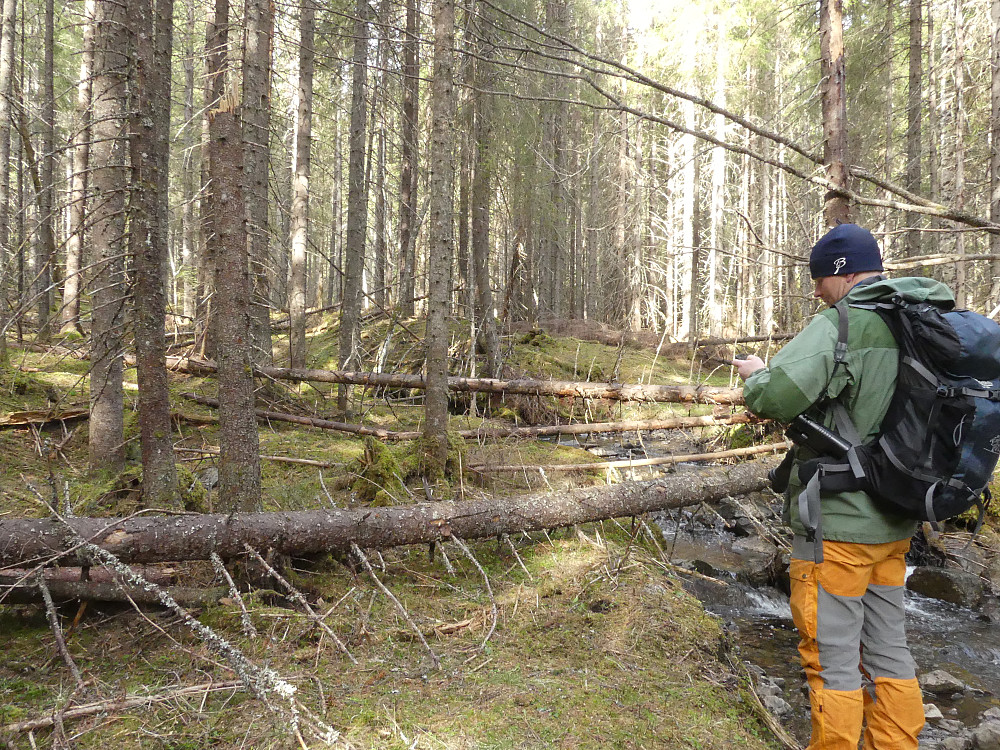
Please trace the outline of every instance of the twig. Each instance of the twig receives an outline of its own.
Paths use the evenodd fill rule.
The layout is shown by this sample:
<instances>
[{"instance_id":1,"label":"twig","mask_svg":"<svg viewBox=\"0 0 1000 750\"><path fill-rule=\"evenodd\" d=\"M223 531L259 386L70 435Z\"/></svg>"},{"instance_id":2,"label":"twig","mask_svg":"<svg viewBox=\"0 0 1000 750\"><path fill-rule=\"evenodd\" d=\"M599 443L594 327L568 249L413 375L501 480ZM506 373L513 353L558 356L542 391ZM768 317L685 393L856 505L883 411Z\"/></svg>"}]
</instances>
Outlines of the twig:
<instances>
[{"instance_id":1,"label":"twig","mask_svg":"<svg viewBox=\"0 0 1000 750\"><path fill-rule=\"evenodd\" d=\"M506 540L518 563L527 576L529 580L533 580L532 576L525 565L509 535L505 535Z\"/></svg>"},{"instance_id":2,"label":"twig","mask_svg":"<svg viewBox=\"0 0 1000 750\"><path fill-rule=\"evenodd\" d=\"M288 598L302 606L310 620L324 631L333 640L335 644L347 657L355 665L359 664L341 640L309 604L304 595L300 592L282 576L255 550L249 544L244 544L244 549L259 562L276 581L288 591Z\"/></svg>"},{"instance_id":3,"label":"twig","mask_svg":"<svg viewBox=\"0 0 1000 750\"><path fill-rule=\"evenodd\" d=\"M83 687L84 681L81 674L66 645L61 627L51 594L45 582L42 572L38 571L35 575L35 581L45 603L48 618L56 643L59 652L74 678L79 689Z\"/></svg>"},{"instance_id":4,"label":"twig","mask_svg":"<svg viewBox=\"0 0 1000 750\"><path fill-rule=\"evenodd\" d=\"M498 610L496 602L488 576L468 546L458 537L453 535L451 538L471 561L480 572L484 580L486 588L490 598L493 621L491 626L481 646L484 649L496 628L498 620Z\"/></svg>"},{"instance_id":5,"label":"twig","mask_svg":"<svg viewBox=\"0 0 1000 750\"><path fill-rule=\"evenodd\" d=\"M378 578L370 563L357 543L351 542L352 550L364 567L378 588L391 600L415 633L428 652L436 669L440 669L440 660L429 645L422 632L412 619L404 606Z\"/></svg>"},{"instance_id":6,"label":"twig","mask_svg":"<svg viewBox=\"0 0 1000 750\"><path fill-rule=\"evenodd\" d=\"M61 714L63 721L75 720L98 714L108 714L139 706L159 703L190 695L240 688L243 683L238 680L218 683L206 683L172 690L159 695L137 696L95 702L68 709ZM53 715L0 726L0 732L14 734L52 727L54 723Z\"/></svg>"},{"instance_id":7,"label":"twig","mask_svg":"<svg viewBox=\"0 0 1000 750\"><path fill-rule=\"evenodd\" d=\"M213 551L210 556L211 561L216 572L228 583L231 596L241 609L241 621L245 635L254 638L258 636L258 632L253 624L239 590L218 554Z\"/></svg>"}]
</instances>

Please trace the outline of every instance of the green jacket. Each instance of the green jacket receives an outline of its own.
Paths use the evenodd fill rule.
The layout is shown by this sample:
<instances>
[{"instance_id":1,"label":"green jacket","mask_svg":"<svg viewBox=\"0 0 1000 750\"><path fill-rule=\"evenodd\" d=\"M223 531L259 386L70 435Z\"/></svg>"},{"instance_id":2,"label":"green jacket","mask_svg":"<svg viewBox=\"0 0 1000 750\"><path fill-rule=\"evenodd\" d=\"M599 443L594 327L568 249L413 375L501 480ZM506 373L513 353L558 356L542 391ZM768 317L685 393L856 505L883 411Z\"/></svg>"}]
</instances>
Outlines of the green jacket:
<instances>
[{"instance_id":1,"label":"green jacket","mask_svg":"<svg viewBox=\"0 0 1000 750\"><path fill-rule=\"evenodd\" d=\"M832 428L833 415L816 404L824 393L844 404L864 442L876 436L893 394L898 365L898 347L885 322L875 312L849 308L848 350L844 364L834 374L834 350L838 336L838 314L832 307L816 315L804 330L772 357L768 367L753 374L745 383L744 396L747 407L755 414L785 422L804 412ZM823 536L827 540L871 544L883 543L909 538L915 531L915 522L884 510L863 491L822 494ZM951 291L941 283L926 278L911 277L864 284L855 287L844 297L847 303L861 303L879 300L898 292L915 301L955 302ZM802 490L795 464L786 497L785 518L797 535L806 533L798 518L797 503L791 502ZM797 458L808 459L807 449L796 448Z\"/></svg>"}]
</instances>

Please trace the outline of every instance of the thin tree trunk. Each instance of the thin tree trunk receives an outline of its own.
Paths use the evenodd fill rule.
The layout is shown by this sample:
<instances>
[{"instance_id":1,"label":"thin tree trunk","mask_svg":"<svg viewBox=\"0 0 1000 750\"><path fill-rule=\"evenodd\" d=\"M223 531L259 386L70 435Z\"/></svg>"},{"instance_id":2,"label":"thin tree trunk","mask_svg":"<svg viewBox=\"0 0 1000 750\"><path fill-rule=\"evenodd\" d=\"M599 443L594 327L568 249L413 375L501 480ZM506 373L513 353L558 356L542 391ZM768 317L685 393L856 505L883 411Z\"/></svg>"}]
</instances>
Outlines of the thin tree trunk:
<instances>
[{"instance_id":1,"label":"thin tree trunk","mask_svg":"<svg viewBox=\"0 0 1000 750\"><path fill-rule=\"evenodd\" d=\"M952 69L954 92L952 119L954 126L954 153L952 201L957 210L964 210L966 198L965 172L966 136L968 124L968 115L966 110L965 43L965 12L963 0L953 0L952 12L953 20L953 48ZM967 307L969 292L967 280L968 271L967 262L960 259L955 265L955 278L954 289L958 307ZM965 256L965 233L959 231L955 236L955 253L959 256Z\"/></svg>"},{"instance_id":2,"label":"thin tree trunk","mask_svg":"<svg viewBox=\"0 0 1000 750\"><path fill-rule=\"evenodd\" d=\"M366 244L367 220L367 186L365 178L366 129L366 111L365 107L367 74L368 20L370 8L368 0L358 0L354 28L354 47L352 69L352 99L349 144L348 191L348 214L344 265L344 285L340 319L339 342L339 366L346 369L360 366L360 315L362 307L362 289ZM346 415L348 411L347 390L341 387L338 392L338 409Z\"/></svg>"},{"instance_id":3,"label":"thin tree trunk","mask_svg":"<svg viewBox=\"0 0 1000 750\"><path fill-rule=\"evenodd\" d=\"M197 132L194 126L195 78L195 3L189 3L187 8L186 27L186 45L183 64L184 80L184 114L185 132L181 182L182 186L181 272L182 280L182 294L181 309L187 324L191 324L196 314L197 274L197 227L195 210L196 200L196 166L199 162L195 156L195 137Z\"/></svg>"},{"instance_id":4,"label":"thin tree trunk","mask_svg":"<svg viewBox=\"0 0 1000 750\"><path fill-rule=\"evenodd\" d=\"M921 143L923 83L922 14L923 0L910 0L909 15L908 82L905 188L912 193L919 193L921 189ZM906 243L906 255L913 257L921 254L921 233L915 226L918 220L918 214L909 211L905 216L906 225L912 228L907 232ZM993 222L998 219L991 216Z\"/></svg>"},{"instance_id":5,"label":"thin tree trunk","mask_svg":"<svg viewBox=\"0 0 1000 750\"><path fill-rule=\"evenodd\" d=\"M426 472L431 478L443 474L448 456L448 413L447 409L448 347L449 339L447 321L450 293L450 273L453 254L454 124L455 96L453 79L455 6L453 0L433 0L434 37L433 78L431 97L431 129L429 189L428 292L426 338L425 446L427 455Z\"/></svg>"},{"instance_id":6,"label":"thin tree trunk","mask_svg":"<svg viewBox=\"0 0 1000 750\"><path fill-rule=\"evenodd\" d=\"M128 57L127 13L125 7L116 0L98 0L95 11L95 55L94 59L92 176L93 196L90 219L96 266L93 279L90 396L89 448L91 469L118 471L124 466L122 363L126 291L124 253L125 245L125 187L127 183L125 129Z\"/></svg>"},{"instance_id":7,"label":"thin tree trunk","mask_svg":"<svg viewBox=\"0 0 1000 750\"><path fill-rule=\"evenodd\" d=\"M145 507L168 507L179 504L172 440L168 382L165 364L166 348L165 329L166 295L165 287L168 249L166 232L167 216L171 83L169 62L172 54L173 0L140 0L135 7L138 77L134 91L135 105L131 120L131 185L129 246L135 267L135 335L141 451L143 467L142 493Z\"/></svg>"},{"instance_id":8,"label":"thin tree trunk","mask_svg":"<svg viewBox=\"0 0 1000 750\"><path fill-rule=\"evenodd\" d=\"M991 0L991 40L990 49L991 73L990 163L990 176L989 180L990 200L990 220L1000 225L1000 0ZM1000 259L991 262L991 274L992 278L990 297L992 304L1000 304ZM990 234L989 239L990 254L1000 256L1000 234Z\"/></svg>"},{"instance_id":9,"label":"thin tree trunk","mask_svg":"<svg viewBox=\"0 0 1000 750\"><path fill-rule=\"evenodd\" d=\"M415 252L417 192L419 74L419 23L418 0L406 0L406 27L403 45L403 104L402 108L399 225L399 262L398 303L401 317L407 318L414 316L415 278Z\"/></svg>"},{"instance_id":10,"label":"thin tree trunk","mask_svg":"<svg viewBox=\"0 0 1000 750\"><path fill-rule=\"evenodd\" d=\"M38 212L38 244L36 256L36 304L39 340L46 341L51 336L50 321L53 294L51 288L53 276L52 269L56 253L53 221L55 154L54 36L54 15L53 0L45 0L43 16L43 52L41 124L40 188L37 200Z\"/></svg>"},{"instance_id":11,"label":"thin tree trunk","mask_svg":"<svg viewBox=\"0 0 1000 750\"><path fill-rule=\"evenodd\" d=\"M846 69L844 52L842 0L820 0L821 88L824 154L823 159L828 180L837 188L848 188L848 168L845 78ZM846 198L831 189L825 197L824 218L828 227L850 222L850 207Z\"/></svg>"},{"instance_id":12,"label":"thin tree trunk","mask_svg":"<svg viewBox=\"0 0 1000 750\"><path fill-rule=\"evenodd\" d=\"M273 0L246 0L244 10L243 90L241 113L243 136L245 183L244 198L246 205L252 303L250 308L252 345L251 355L257 364L270 364L273 360L270 324L270 293L268 248L269 240L268 209L269 205L268 184L270 144L272 44L274 20L273 15Z\"/></svg>"},{"instance_id":13,"label":"thin tree trunk","mask_svg":"<svg viewBox=\"0 0 1000 750\"><path fill-rule=\"evenodd\" d=\"M3 0L2 15L0 19L0 165L10 165L11 119L11 106L14 76L14 43L17 0ZM10 169L0 169L0 268L8 268L13 258L10 240ZM7 364L6 332L9 325L8 311L12 308L8 273L0 273L0 334L0 367Z\"/></svg>"},{"instance_id":14,"label":"thin tree trunk","mask_svg":"<svg viewBox=\"0 0 1000 750\"><path fill-rule=\"evenodd\" d=\"M77 91L75 131L71 146L72 158L72 173L70 195L68 236L66 242L66 276L64 286L60 321L61 334L80 329L80 298L85 241L84 225L87 208L87 194L91 130L90 119L92 76L94 53L94 27L93 22L96 0L85 0L83 14L82 48Z\"/></svg>"},{"instance_id":15,"label":"thin tree trunk","mask_svg":"<svg viewBox=\"0 0 1000 750\"><path fill-rule=\"evenodd\" d=\"M293 107L296 112L293 158L293 198L290 222L291 269L289 286L290 352L290 367L304 367L306 362L306 262L309 221L309 188L314 57L315 7L312 0L302 0L299 9L300 40L299 45L298 84Z\"/></svg>"}]
</instances>

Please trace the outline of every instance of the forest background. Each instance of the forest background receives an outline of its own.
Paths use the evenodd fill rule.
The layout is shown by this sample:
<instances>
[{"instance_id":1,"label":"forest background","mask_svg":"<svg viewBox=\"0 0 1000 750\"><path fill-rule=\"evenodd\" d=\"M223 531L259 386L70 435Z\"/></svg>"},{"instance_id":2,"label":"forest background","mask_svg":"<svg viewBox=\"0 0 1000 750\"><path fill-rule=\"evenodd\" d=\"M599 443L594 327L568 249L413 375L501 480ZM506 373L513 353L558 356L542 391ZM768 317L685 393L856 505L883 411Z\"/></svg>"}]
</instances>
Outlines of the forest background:
<instances>
[{"instance_id":1,"label":"forest background","mask_svg":"<svg viewBox=\"0 0 1000 750\"><path fill-rule=\"evenodd\" d=\"M359 343L363 315L424 320L424 450L430 475L442 472L447 460L447 374L498 376L503 370L502 334L521 321L587 319L634 331L652 329L665 341L792 331L812 309L803 255L825 226L854 219L877 233L890 269L920 267L954 285L960 302L996 316L1000 291L999 4L951 2L633 4L549 2L535 5L420 3L297 4L88 0L62 5L4 0L0 74L0 241L3 252L3 330L20 341L86 334L90 342L89 450L92 468L118 470L126 464L122 365L131 351L137 368L144 498L154 506L177 500L165 360L167 335L219 363L220 495L228 508L260 508L253 369L275 364L275 331L288 330L279 355L295 370L311 364L306 331L310 310L336 309L342 370L380 370L389 342L370 357ZM476 351L459 365L450 352L449 320L467 322ZM349 389L340 386L338 413L350 414Z\"/></svg>"}]
</instances>

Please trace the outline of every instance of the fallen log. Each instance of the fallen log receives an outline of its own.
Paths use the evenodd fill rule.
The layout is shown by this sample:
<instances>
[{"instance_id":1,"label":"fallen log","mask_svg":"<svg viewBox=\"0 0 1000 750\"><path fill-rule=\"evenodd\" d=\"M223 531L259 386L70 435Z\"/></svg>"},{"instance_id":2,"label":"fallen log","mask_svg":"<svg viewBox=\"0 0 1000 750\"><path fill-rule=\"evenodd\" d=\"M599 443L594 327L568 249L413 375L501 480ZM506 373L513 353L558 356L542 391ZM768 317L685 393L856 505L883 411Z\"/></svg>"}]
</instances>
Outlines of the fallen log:
<instances>
[{"instance_id":1,"label":"fallen log","mask_svg":"<svg viewBox=\"0 0 1000 750\"><path fill-rule=\"evenodd\" d=\"M50 423L70 421L89 417L89 408L71 407L60 411L42 410L12 412L0 416L0 427L21 427L30 425L43 426Z\"/></svg>"},{"instance_id":2,"label":"fallen log","mask_svg":"<svg viewBox=\"0 0 1000 750\"><path fill-rule=\"evenodd\" d=\"M76 534L117 555L123 562L138 563L208 559L213 551L225 559L244 554L244 545L295 556L350 549L352 542L363 548L382 548L435 541L454 536L467 539L554 528L718 500L727 496L762 490L767 486L767 471L776 463L774 459L760 459L735 465L669 475L656 480L502 498L452 502L435 502L401 506L223 515L139 516L126 519L74 517L61 521L53 519L0 519L0 566L33 564L59 556L53 563L64 565L88 564L70 544L64 523L68 523Z\"/></svg>"},{"instance_id":3,"label":"fallen log","mask_svg":"<svg viewBox=\"0 0 1000 750\"><path fill-rule=\"evenodd\" d=\"M143 587L107 582L51 580L46 578L46 584L54 600L58 602L73 601L93 601L155 605L162 604L156 594ZM228 589L220 587L209 588L181 586L162 586L180 605L188 607L201 607L213 604L229 595ZM5 583L6 575L0 579L0 602L5 604L38 602L41 597L40 589L30 579L21 583Z\"/></svg>"},{"instance_id":4,"label":"fallen log","mask_svg":"<svg viewBox=\"0 0 1000 750\"><path fill-rule=\"evenodd\" d=\"M448 378L448 386L451 391L587 398L626 401L670 403L704 403L734 405L742 404L742 390L712 386L673 386L542 380L524 378L512 379L465 378L453 376ZM261 377L298 382L319 382L383 388L423 390L426 386L422 375L402 373L380 373L264 367L254 369L255 374ZM168 369L206 376L213 376L218 372L215 364L205 360L167 357Z\"/></svg>"},{"instance_id":5,"label":"fallen log","mask_svg":"<svg viewBox=\"0 0 1000 750\"><path fill-rule=\"evenodd\" d=\"M598 470L613 468L637 468L641 467L713 460L771 453L791 448L791 443L783 441L779 443L735 449L718 452L658 457L643 459L624 459L612 461L572 464L524 465L493 465L483 464L466 467L471 471L479 473L518 472L532 472L536 471L553 472L564 472Z\"/></svg>"},{"instance_id":6,"label":"fallen log","mask_svg":"<svg viewBox=\"0 0 1000 750\"><path fill-rule=\"evenodd\" d=\"M653 420L642 420L596 423L583 423L505 428L486 426L474 429L456 431L457 435L465 439L476 439L514 437L539 437L560 435L676 429L710 426L762 423L766 421L747 413L742 414L710 415ZM421 431L394 431L373 427L267 410L258 409L254 412L261 419L291 423L364 436L372 436L384 441L401 441L419 439L424 435ZM218 408L218 399L191 393L181 393L182 397L202 405ZM283 460L273 456L271 460Z\"/></svg>"}]
</instances>

